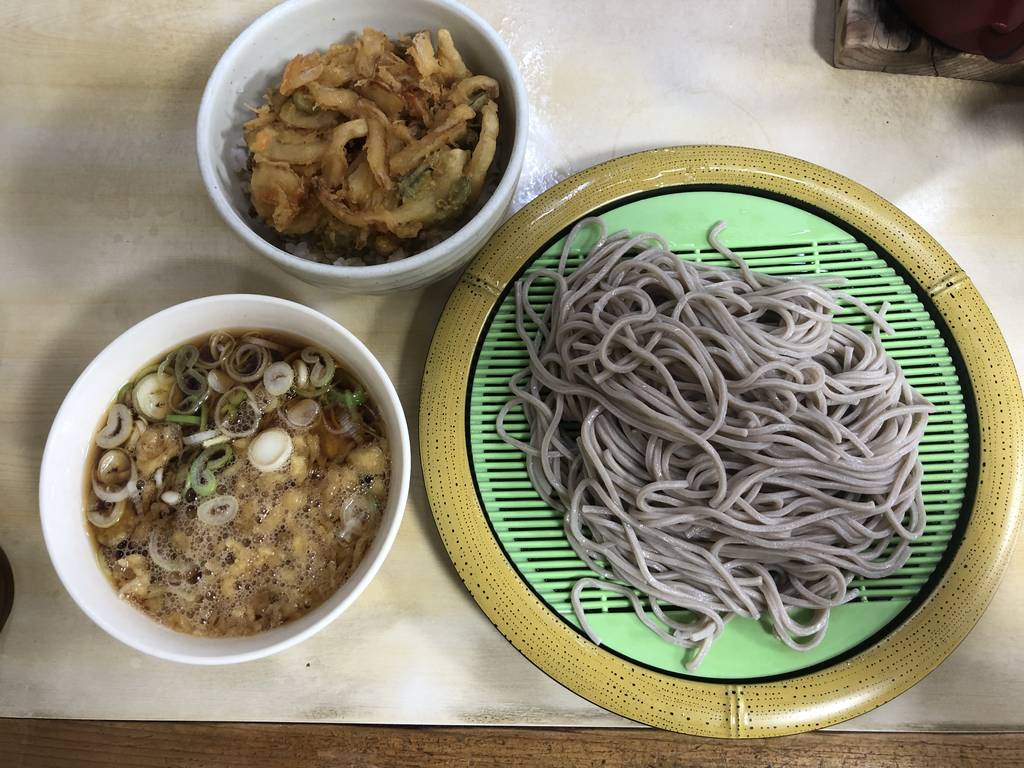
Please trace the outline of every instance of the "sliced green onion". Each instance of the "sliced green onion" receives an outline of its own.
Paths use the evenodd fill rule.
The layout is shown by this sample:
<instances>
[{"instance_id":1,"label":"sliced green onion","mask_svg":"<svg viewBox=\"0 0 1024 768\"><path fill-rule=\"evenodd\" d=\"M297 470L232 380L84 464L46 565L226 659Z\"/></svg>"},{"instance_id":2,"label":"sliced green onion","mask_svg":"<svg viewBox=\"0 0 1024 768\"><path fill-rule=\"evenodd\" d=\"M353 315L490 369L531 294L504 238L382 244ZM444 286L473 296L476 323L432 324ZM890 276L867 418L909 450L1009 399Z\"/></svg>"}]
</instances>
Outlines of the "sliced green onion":
<instances>
[{"instance_id":1,"label":"sliced green onion","mask_svg":"<svg viewBox=\"0 0 1024 768\"><path fill-rule=\"evenodd\" d=\"M200 416L200 431L207 431L208 425L208 403L204 401L201 407Z\"/></svg>"},{"instance_id":2,"label":"sliced green onion","mask_svg":"<svg viewBox=\"0 0 1024 768\"><path fill-rule=\"evenodd\" d=\"M156 368L156 372L162 375L166 374L166 369L171 366L172 366L175 355L175 352L170 352L164 359Z\"/></svg>"},{"instance_id":3,"label":"sliced green onion","mask_svg":"<svg viewBox=\"0 0 1024 768\"><path fill-rule=\"evenodd\" d=\"M199 505L197 512L197 518L207 525L223 525L231 522L237 515L239 508L239 503L237 498L231 495L223 495L205 501Z\"/></svg>"},{"instance_id":4,"label":"sliced green onion","mask_svg":"<svg viewBox=\"0 0 1024 768\"><path fill-rule=\"evenodd\" d=\"M202 451L199 458L205 458L207 468L214 471L224 467L234 459L234 450L229 446L209 448Z\"/></svg>"},{"instance_id":5,"label":"sliced green onion","mask_svg":"<svg viewBox=\"0 0 1024 768\"><path fill-rule=\"evenodd\" d=\"M181 400L175 407L175 412L186 414L195 414L208 397L208 390L200 395L188 395Z\"/></svg>"},{"instance_id":6,"label":"sliced green onion","mask_svg":"<svg viewBox=\"0 0 1024 768\"><path fill-rule=\"evenodd\" d=\"M174 355L174 365L176 370L186 370L195 366L199 358L199 353L197 348L193 345L184 345L177 350Z\"/></svg>"},{"instance_id":7,"label":"sliced green onion","mask_svg":"<svg viewBox=\"0 0 1024 768\"><path fill-rule=\"evenodd\" d=\"M286 430L279 428L273 428L262 432L249 444L247 453L249 461L259 472L270 472L278 470L287 462L293 451L293 443L290 436Z\"/></svg>"},{"instance_id":8,"label":"sliced green onion","mask_svg":"<svg viewBox=\"0 0 1024 768\"><path fill-rule=\"evenodd\" d=\"M192 345L184 345L174 352L173 366L175 380L179 389L184 396L174 410L178 413L194 414L205 401L209 394L209 385L205 374L195 368L199 355L198 349Z\"/></svg>"},{"instance_id":9,"label":"sliced green onion","mask_svg":"<svg viewBox=\"0 0 1024 768\"><path fill-rule=\"evenodd\" d=\"M334 376L335 370L335 364L333 358L323 350L312 346L304 349L301 354L301 359L310 367L309 374L309 384L313 387L321 387L330 384Z\"/></svg>"},{"instance_id":10,"label":"sliced green onion","mask_svg":"<svg viewBox=\"0 0 1024 768\"><path fill-rule=\"evenodd\" d=\"M151 421L160 421L165 417L170 409L170 401L174 384L174 377L157 372L153 372L139 378L134 385L132 395L132 402L136 413Z\"/></svg>"},{"instance_id":11,"label":"sliced green onion","mask_svg":"<svg viewBox=\"0 0 1024 768\"><path fill-rule=\"evenodd\" d=\"M331 385L329 384L319 387L310 387L308 386L304 388L296 387L295 392L302 397L316 399L328 394L331 392Z\"/></svg>"},{"instance_id":12,"label":"sliced green onion","mask_svg":"<svg viewBox=\"0 0 1024 768\"><path fill-rule=\"evenodd\" d=\"M182 424L199 426L201 423L201 418L195 415L169 414L164 419L164 421Z\"/></svg>"},{"instance_id":13,"label":"sliced green onion","mask_svg":"<svg viewBox=\"0 0 1024 768\"><path fill-rule=\"evenodd\" d=\"M354 409L343 407L339 401L329 405L323 409L323 426L330 432L334 434L344 434L356 442L360 442L360 436L362 420Z\"/></svg>"},{"instance_id":14,"label":"sliced green onion","mask_svg":"<svg viewBox=\"0 0 1024 768\"><path fill-rule=\"evenodd\" d=\"M105 449L110 449L118 447L128 440L135 426L131 410L125 405L121 403L115 403L108 412L106 424L97 434L95 440L98 447Z\"/></svg>"},{"instance_id":15,"label":"sliced green onion","mask_svg":"<svg viewBox=\"0 0 1024 768\"><path fill-rule=\"evenodd\" d=\"M195 446L215 437L219 434L217 429L210 429L212 430L198 431L183 438L183 445L188 446Z\"/></svg>"},{"instance_id":16,"label":"sliced green onion","mask_svg":"<svg viewBox=\"0 0 1024 768\"><path fill-rule=\"evenodd\" d=\"M246 400L247 394L241 387L236 387L223 398L225 413L230 417L234 417L237 412L238 407L242 402Z\"/></svg>"},{"instance_id":17,"label":"sliced green onion","mask_svg":"<svg viewBox=\"0 0 1024 768\"><path fill-rule=\"evenodd\" d=\"M310 427L320 416L322 408L318 402L312 399L292 399L281 411L284 419L292 428L303 429Z\"/></svg>"},{"instance_id":18,"label":"sliced green onion","mask_svg":"<svg viewBox=\"0 0 1024 768\"><path fill-rule=\"evenodd\" d=\"M213 422L219 430L230 437L234 438L245 437L253 434L258 430L261 414L260 409L253 393L243 386L237 386L223 395L217 403L213 410Z\"/></svg>"},{"instance_id":19,"label":"sliced green onion","mask_svg":"<svg viewBox=\"0 0 1024 768\"><path fill-rule=\"evenodd\" d=\"M332 400L343 404L351 410L366 403L366 395L360 386L353 390L346 389L344 390L333 389L328 394Z\"/></svg>"},{"instance_id":20,"label":"sliced green onion","mask_svg":"<svg viewBox=\"0 0 1024 768\"><path fill-rule=\"evenodd\" d=\"M217 481L214 473L229 463L234 460L234 452L230 445L223 444L204 449L193 462L189 471L189 479L186 485L186 490L189 486L200 496L210 496L217 490Z\"/></svg>"},{"instance_id":21,"label":"sliced green onion","mask_svg":"<svg viewBox=\"0 0 1024 768\"><path fill-rule=\"evenodd\" d=\"M199 496L207 496L211 495L216 491L217 485L216 479L212 472L208 470L197 470L198 464L193 464L193 468L190 471L189 481L192 488Z\"/></svg>"},{"instance_id":22,"label":"sliced green onion","mask_svg":"<svg viewBox=\"0 0 1024 768\"><path fill-rule=\"evenodd\" d=\"M285 395L292 386L294 379L294 370L290 364L279 361L271 364L264 372L263 379L263 388L272 396L277 397Z\"/></svg>"},{"instance_id":23,"label":"sliced green onion","mask_svg":"<svg viewBox=\"0 0 1024 768\"><path fill-rule=\"evenodd\" d=\"M202 369L209 370L215 369L221 366L226 358L233 350L235 346L235 341L229 333L223 331L219 331L212 334L204 348L209 350L211 360L205 360L201 353L196 362L196 366Z\"/></svg>"},{"instance_id":24,"label":"sliced green onion","mask_svg":"<svg viewBox=\"0 0 1024 768\"><path fill-rule=\"evenodd\" d=\"M264 371L271 362L271 355L269 350L262 346L249 342L238 345L224 363L224 371L238 382L251 383L260 379Z\"/></svg>"}]
</instances>

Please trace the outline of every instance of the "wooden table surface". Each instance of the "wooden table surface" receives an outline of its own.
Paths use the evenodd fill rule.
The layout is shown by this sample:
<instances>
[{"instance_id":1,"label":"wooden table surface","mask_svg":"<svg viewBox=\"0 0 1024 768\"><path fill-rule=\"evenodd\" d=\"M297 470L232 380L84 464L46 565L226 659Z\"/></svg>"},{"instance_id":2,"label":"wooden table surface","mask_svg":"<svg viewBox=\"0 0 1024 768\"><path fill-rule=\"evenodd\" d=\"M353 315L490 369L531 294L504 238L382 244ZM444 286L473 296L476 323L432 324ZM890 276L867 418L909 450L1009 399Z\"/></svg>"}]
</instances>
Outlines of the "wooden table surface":
<instances>
[{"instance_id":1,"label":"wooden table surface","mask_svg":"<svg viewBox=\"0 0 1024 768\"><path fill-rule=\"evenodd\" d=\"M189 668L144 657L109 638L72 605L47 560L37 519L37 469L50 421L69 386L91 358L122 330L159 309L197 296L236 291L272 294L300 301L331 315L365 340L394 379L415 432L419 383L427 345L452 282L383 298L335 296L297 281L265 262L230 234L205 198L193 156L193 123L203 83L231 38L273 2L83 2L48 0L28 4L0 1L0 294L0 543L11 558L17 585L13 614L0 636L0 717L468 725L629 726L576 696L537 671L492 628L460 584L436 535L417 470L399 540L376 580L350 611L312 640L270 659L228 668ZM1024 160L1024 89L981 83L834 70L829 64L832 3L795 0L708 3L654 0L635 6L606 0L471 0L520 59L533 102L532 140L516 206L575 170L628 151L671 144L711 142L748 145L794 154L851 176L899 205L941 241L975 281L1005 332L1018 366L1024 363L1024 198L1019 187ZM1019 730L1024 728L1023 559L1019 551L987 614L961 648L925 681L891 703L840 728L860 730ZM0 723L0 749L32 736L75 741L88 727L25 721Z\"/></svg>"}]
</instances>

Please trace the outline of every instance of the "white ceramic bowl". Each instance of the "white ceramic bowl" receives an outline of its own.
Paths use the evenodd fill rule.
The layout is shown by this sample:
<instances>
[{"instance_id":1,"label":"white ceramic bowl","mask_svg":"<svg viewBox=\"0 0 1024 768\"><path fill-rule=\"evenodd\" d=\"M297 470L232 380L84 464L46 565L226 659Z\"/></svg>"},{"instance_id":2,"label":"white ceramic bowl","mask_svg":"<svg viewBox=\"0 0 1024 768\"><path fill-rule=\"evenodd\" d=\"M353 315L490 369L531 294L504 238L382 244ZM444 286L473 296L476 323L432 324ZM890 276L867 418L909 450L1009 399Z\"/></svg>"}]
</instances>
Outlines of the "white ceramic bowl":
<instances>
[{"instance_id":1,"label":"white ceramic bowl","mask_svg":"<svg viewBox=\"0 0 1024 768\"><path fill-rule=\"evenodd\" d=\"M376 574L395 538L404 511L410 476L410 444L401 403L386 372L366 347L348 331L325 315L293 302L257 295L222 295L194 300L165 309L129 329L104 349L77 379L54 419L43 456L40 479L40 513L45 542L57 574L76 603L100 627L132 648L164 659L197 664L226 664L254 659L288 648L319 631L349 607ZM99 569L83 515L83 478L94 431L118 389L147 363L164 351L216 329L243 327L280 330L305 338L333 353L362 381L377 404L388 429L392 466L391 489L378 534L352 576L325 603L293 622L246 638L203 638L172 631L118 597L111 583Z\"/></svg>"},{"instance_id":2,"label":"white ceramic bowl","mask_svg":"<svg viewBox=\"0 0 1024 768\"><path fill-rule=\"evenodd\" d=\"M257 19L230 45L212 72L201 101L197 123L197 155L203 181L212 202L227 224L248 244L282 268L308 282L341 291L365 293L381 293L424 286L464 266L498 227L511 200L523 165L528 129L528 104L525 86L510 52L495 31L475 13L452 0L389 0L385 2L345 2L341 0L288 0ZM292 255L263 239L268 230L248 215L250 203L241 189L237 171L242 125L251 115L246 106L259 104L288 61L298 53L327 48L332 43L349 38L369 25L393 37L423 29L448 28L471 71L491 76L499 81L499 145L495 163L504 172L496 189L472 219L450 237L430 249L395 263L362 267L323 265Z\"/></svg>"}]
</instances>

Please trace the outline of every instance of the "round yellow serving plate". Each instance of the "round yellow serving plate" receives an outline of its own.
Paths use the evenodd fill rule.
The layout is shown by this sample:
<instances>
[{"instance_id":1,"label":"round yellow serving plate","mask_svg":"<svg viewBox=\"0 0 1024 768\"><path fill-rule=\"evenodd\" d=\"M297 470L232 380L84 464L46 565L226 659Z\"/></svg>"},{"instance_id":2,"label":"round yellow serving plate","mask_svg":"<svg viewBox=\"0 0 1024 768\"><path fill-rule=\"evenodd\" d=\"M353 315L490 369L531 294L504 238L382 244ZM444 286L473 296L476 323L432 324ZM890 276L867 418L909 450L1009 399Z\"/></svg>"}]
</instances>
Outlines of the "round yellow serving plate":
<instances>
[{"instance_id":1,"label":"round yellow serving plate","mask_svg":"<svg viewBox=\"0 0 1024 768\"><path fill-rule=\"evenodd\" d=\"M1024 486L1024 402L1008 350L991 314L971 282L936 241L901 211L864 187L836 173L785 155L734 147L698 146L650 151L610 161L577 174L545 192L506 223L470 265L449 300L430 349L421 396L420 439L424 479L438 530L463 582L500 632L540 669L576 693L609 710L642 723L691 734L736 738L781 735L832 725L875 708L912 686L945 659L973 627L988 603L1005 568L1019 523ZM901 622L874 644L834 662L764 682L712 682L663 672L593 644L547 606L521 577L494 536L475 487L467 438L468 389L478 344L499 300L524 265L575 221L618 202L663 190L680 191L727 187L801 204L863 235L899 263L944 322L957 347L973 396L976 463L972 506L954 555L935 585Z\"/></svg>"}]
</instances>

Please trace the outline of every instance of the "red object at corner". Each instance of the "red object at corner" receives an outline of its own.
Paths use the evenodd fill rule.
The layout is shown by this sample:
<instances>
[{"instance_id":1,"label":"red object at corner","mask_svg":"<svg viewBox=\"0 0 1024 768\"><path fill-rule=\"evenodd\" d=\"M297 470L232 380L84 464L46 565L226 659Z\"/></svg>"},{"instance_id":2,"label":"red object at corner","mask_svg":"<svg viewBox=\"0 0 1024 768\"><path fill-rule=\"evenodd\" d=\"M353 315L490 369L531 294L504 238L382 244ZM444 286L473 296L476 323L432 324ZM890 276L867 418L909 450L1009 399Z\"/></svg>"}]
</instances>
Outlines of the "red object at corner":
<instances>
[{"instance_id":1,"label":"red object at corner","mask_svg":"<svg viewBox=\"0 0 1024 768\"><path fill-rule=\"evenodd\" d=\"M910 21L924 32L951 47L967 52L981 54L994 61L1008 63L1024 60L1024 0L893 0Z\"/></svg>"}]
</instances>

